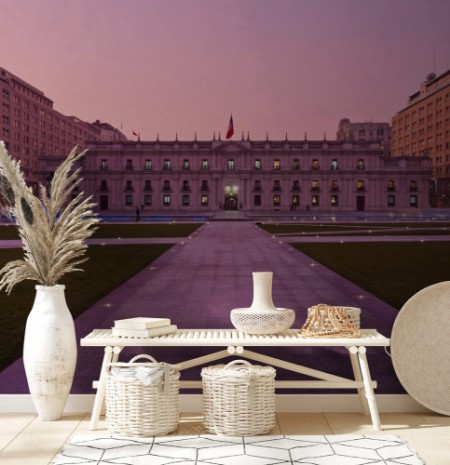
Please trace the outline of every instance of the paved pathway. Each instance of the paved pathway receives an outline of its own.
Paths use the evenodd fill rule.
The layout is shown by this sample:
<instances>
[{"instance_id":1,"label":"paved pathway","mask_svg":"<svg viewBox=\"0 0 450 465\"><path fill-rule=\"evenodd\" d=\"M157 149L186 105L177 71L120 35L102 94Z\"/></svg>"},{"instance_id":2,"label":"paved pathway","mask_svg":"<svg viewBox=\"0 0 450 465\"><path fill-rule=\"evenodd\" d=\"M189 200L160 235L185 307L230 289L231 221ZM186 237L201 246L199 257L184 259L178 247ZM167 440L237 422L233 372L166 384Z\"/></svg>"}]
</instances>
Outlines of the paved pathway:
<instances>
[{"instance_id":1,"label":"paved pathway","mask_svg":"<svg viewBox=\"0 0 450 465\"><path fill-rule=\"evenodd\" d=\"M231 309L250 306L252 298L252 271L273 271L273 301L276 306L295 309L297 315L295 327L299 327L305 322L307 307L320 303L362 307L362 328L376 328L388 337L398 311L295 250L285 242L288 238L273 237L250 222L215 221L205 224L189 238L178 240L174 246L145 269L103 298L76 320L77 337L83 337L93 329L111 327L116 319L134 316L168 317L181 328L232 328L229 316ZM295 360L305 357L305 364L314 368L329 369L338 375L350 375L351 369L342 350L329 348L297 349L287 349L288 358ZM98 377L102 354L101 348L80 347L76 374L72 393L92 393L91 382ZM378 393L403 392L393 372L391 361L381 348L373 348L368 352L373 377L379 381ZM28 392L20 359L0 374L0 392L24 393ZM172 362L211 352L209 348L193 348L182 352L176 348L163 351L159 349L153 352L157 359ZM124 359L146 349L133 348L124 350ZM260 351L274 355L274 348ZM285 378L286 374L279 372L279 379ZM188 378L196 375L187 373Z\"/></svg>"}]
</instances>

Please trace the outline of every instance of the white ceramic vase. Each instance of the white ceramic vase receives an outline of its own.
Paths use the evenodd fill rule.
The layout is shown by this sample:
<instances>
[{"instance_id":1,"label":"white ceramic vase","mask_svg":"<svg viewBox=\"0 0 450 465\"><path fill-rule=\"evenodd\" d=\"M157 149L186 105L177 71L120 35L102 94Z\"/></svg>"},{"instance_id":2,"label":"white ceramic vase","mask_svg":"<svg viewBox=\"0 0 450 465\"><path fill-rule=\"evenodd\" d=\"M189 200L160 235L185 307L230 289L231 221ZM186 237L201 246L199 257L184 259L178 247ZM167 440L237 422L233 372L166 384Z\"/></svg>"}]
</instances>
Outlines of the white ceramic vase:
<instances>
[{"instance_id":1,"label":"white ceramic vase","mask_svg":"<svg viewBox=\"0 0 450 465\"><path fill-rule=\"evenodd\" d=\"M230 314L230 318L233 325L239 330L249 334L276 334L284 331L290 328L295 320L295 313L293 309L279 308L274 306L272 298L272 288L273 272L253 272L253 299L250 308L243 308L233 309Z\"/></svg>"},{"instance_id":2,"label":"white ceramic vase","mask_svg":"<svg viewBox=\"0 0 450 465\"><path fill-rule=\"evenodd\" d=\"M24 341L23 357L26 375L31 395L40 420L60 420L72 385L75 370L77 355L77 348L75 331L73 319L65 300L64 285L47 286L37 285L34 303L27 320Z\"/></svg>"},{"instance_id":3,"label":"white ceramic vase","mask_svg":"<svg viewBox=\"0 0 450 465\"><path fill-rule=\"evenodd\" d=\"M252 272L253 286L253 298L252 303L249 310L263 311L275 311L277 310L273 303L272 296L272 290L273 272Z\"/></svg>"}]
</instances>

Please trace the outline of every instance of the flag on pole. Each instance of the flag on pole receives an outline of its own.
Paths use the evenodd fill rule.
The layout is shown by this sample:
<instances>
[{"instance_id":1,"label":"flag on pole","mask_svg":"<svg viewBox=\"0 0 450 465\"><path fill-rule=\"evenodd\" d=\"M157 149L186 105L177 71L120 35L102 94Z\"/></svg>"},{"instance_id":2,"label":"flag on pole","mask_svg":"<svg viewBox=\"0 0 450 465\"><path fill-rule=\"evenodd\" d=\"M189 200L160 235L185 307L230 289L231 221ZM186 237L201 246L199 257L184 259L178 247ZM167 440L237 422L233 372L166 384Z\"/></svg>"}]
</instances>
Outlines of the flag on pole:
<instances>
[{"instance_id":1,"label":"flag on pole","mask_svg":"<svg viewBox=\"0 0 450 465\"><path fill-rule=\"evenodd\" d=\"M233 118L231 114L226 136L226 139L230 139L233 135L234 133Z\"/></svg>"}]
</instances>

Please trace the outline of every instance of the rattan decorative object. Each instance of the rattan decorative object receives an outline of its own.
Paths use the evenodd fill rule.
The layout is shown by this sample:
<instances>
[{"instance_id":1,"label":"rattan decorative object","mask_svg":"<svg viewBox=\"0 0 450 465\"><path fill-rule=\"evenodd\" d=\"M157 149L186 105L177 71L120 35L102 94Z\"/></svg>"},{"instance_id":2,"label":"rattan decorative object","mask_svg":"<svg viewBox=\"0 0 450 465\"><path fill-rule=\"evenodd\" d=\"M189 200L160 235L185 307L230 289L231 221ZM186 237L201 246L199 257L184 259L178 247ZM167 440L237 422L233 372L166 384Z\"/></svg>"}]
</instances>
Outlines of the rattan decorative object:
<instances>
[{"instance_id":1,"label":"rattan decorative object","mask_svg":"<svg viewBox=\"0 0 450 465\"><path fill-rule=\"evenodd\" d=\"M273 272L253 272L253 299L251 307L247 308L238 308L231 311L230 318L232 323L235 328L246 333L258 335L275 334L282 332L290 328L293 324L295 320L295 313L293 309L279 308L275 307L272 300L272 284Z\"/></svg>"},{"instance_id":2,"label":"rattan decorative object","mask_svg":"<svg viewBox=\"0 0 450 465\"><path fill-rule=\"evenodd\" d=\"M218 365L203 368L201 373L203 386L203 401L204 425L209 432L223 435L236 436L248 436L268 433L275 425L275 368L268 366L253 365L244 360L236 360L226 365Z\"/></svg>"},{"instance_id":3,"label":"rattan decorative object","mask_svg":"<svg viewBox=\"0 0 450 465\"><path fill-rule=\"evenodd\" d=\"M127 363L116 363L110 364L110 368L119 367L142 367L159 368L164 372L160 379L148 385L143 384L140 380L133 378L128 379L116 376L110 372L107 374L106 391L106 425L110 433L125 436L151 436L168 434L177 428L180 416L179 397L179 381L180 373L175 367L164 363L157 363L155 359L147 355L140 355L133 358ZM151 363L134 363L141 358L146 358Z\"/></svg>"},{"instance_id":4,"label":"rattan decorative object","mask_svg":"<svg viewBox=\"0 0 450 465\"><path fill-rule=\"evenodd\" d=\"M403 306L398 314L393 326L391 337L391 352L394 369L402 385L408 393L418 402L429 409L444 415L450 416L450 281L438 283L424 288L411 297Z\"/></svg>"},{"instance_id":5,"label":"rattan decorative object","mask_svg":"<svg viewBox=\"0 0 450 465\"><path fill-rule=\"evenodd\" d=\"M344 337L357 338L361 336L360 329L360 309L353 307L342 307L332 306L325 304L319 304L309 308L307 319L300 331L301 337L327 337L331 338L340 337Z\"/></svg>"}]
</instances>

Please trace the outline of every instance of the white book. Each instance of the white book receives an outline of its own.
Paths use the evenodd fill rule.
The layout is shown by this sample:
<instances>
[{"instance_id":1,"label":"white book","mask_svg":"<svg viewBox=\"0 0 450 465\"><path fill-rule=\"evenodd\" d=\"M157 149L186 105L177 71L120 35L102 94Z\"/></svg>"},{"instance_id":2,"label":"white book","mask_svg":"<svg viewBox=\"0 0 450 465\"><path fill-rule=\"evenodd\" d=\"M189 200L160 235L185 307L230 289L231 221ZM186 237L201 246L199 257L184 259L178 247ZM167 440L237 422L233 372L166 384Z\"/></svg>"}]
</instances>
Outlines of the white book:
<instances>
[{"instance_id":1,"label":"white book","mask_svg":"<svg viewBox=\"0 0 450 465\"><path fill-rule=\"evenodd\" d=\"M153 328L170 325L171 323L170 319L166 318L139 317L135 317L133 318L123 319L119 320L115 320L115 328L134 329L146 329Z\"/></svg>"},{"instance_id":2,"label":"white book","mask_svg":"<svg viewBox=\"0 0 450 465\"><path fill-rule=\"evenodd\" d=\"M174 333L177 329L177 325L168 325L159 327L146 329L132 329L112 327L112 336L134 337L146 338L165 335Z\"/></svg>"}]
</instances>

